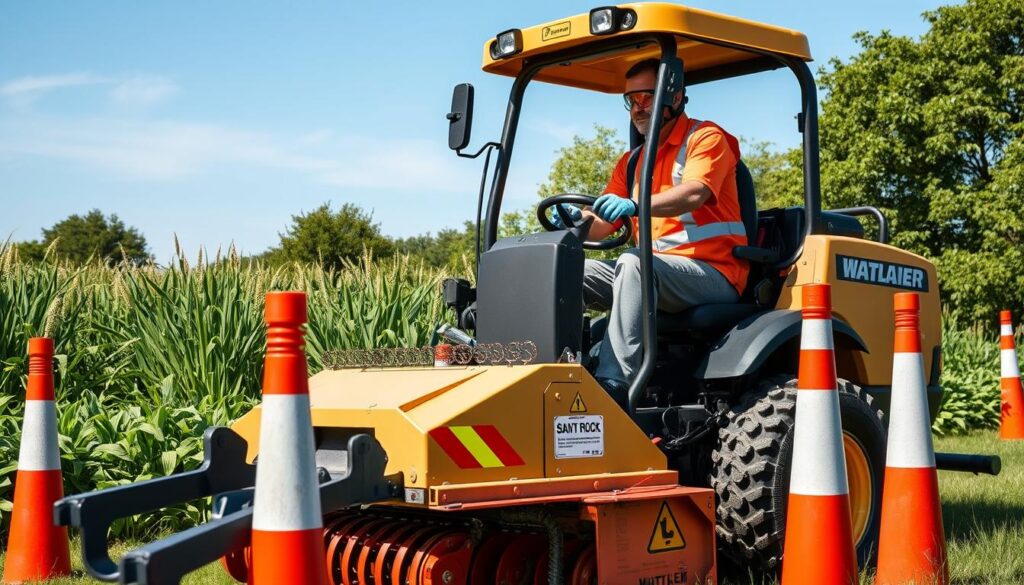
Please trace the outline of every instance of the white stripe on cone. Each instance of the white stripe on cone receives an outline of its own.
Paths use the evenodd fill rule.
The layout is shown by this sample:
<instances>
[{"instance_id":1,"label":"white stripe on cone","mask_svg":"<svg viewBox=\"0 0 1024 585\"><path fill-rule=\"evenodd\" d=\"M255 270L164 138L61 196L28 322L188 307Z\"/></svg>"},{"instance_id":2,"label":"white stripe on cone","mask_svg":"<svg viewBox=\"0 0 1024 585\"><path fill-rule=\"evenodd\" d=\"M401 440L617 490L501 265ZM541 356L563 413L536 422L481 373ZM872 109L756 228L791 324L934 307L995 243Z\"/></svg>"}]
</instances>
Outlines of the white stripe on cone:
<instances>
[{"instance_id":1,"label":"white stripe on cone","mask_svg":"<svg viewBox=\"0 0 1024 585\"><path fill-rule=\"evenodd\" d=\"M289 531L322 528L318 481L315 466L313 445L314 441L310 415L309 396L304 394L264 394L261 409L260 449L257 470L253 519L253 529L265 531Z\"/></svg>"},{"instance_id":2,"label":"white stripe on cone","mask_svg":"<svg viewBox=\"0 0 1024 585\"><path fill-rule=\"evenodd\" d=\"M1001 352L1001 378L1008 378L1019 377L1020 373L1017 355L1015 349L1003 349Z\"/></svg>"},{"instance_id":3,"label":"white stripe on cone","mask_svg":"<svg viewBox=\"0 0 1024 585\"><path fill-rule=\"evenodd\" d=\"M832 323L830 319L805 319L803 320L800 349L817 350L834 350L833 340Z\"/></svg>"},{"instance_id":4,"label":"white stripe on cone","mask_svg":"<svg viewBox=\"0 0 1024 585\"><path fill-rule=\"evenodd\" d=\"M1001 324L1000 330L1001 336L1014 336L1012 325L1008 324Z\"/></svg>"},{"instance_id":5,"label":"white stripe on cone","mask_svg":"<svg viewBox=\"0 0 1024 585\"><path fill-rule=\"evenodd\" d=\"M918 353L896 352L894 356L888 443L887 467L912 468L932 468L936 466L933 450L929 412L922 356Z\"/></svg>"},{"instance_id":6,"label":"white stripe on cone","mask_svg":"<svg viewBox=\"0 0 1024 585\"><path fill-rule=\"evenodd\" d=\"M18 464L18 469L25 471L41 471L60 470L60 463L58 445L57 417L54 402L49 400L26 400L25 407Z\"/></svg>"},{"instance_id":7,"label":"white stripe on cone","mask_svg":"<svg viewBox=\"0 0 1024 585\"><path fill-rule=\"evenodd\" d=\"M797 411L798 423L795 427L790 493L806 495L833 495L848 494L845 455L841 438L842 434L837 390L802 390L797 390ZM813 460L810 454L821 456L821 460Z\"/></svg>"}]
</instances>

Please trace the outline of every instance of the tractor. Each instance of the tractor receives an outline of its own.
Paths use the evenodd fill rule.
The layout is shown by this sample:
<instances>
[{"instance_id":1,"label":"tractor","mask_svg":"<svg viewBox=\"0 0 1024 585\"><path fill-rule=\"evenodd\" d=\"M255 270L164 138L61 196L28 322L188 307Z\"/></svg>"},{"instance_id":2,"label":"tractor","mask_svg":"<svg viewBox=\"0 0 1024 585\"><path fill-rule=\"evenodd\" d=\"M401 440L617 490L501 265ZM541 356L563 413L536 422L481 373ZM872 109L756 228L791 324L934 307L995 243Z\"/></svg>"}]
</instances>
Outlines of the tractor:
<instances>
[{"instance_id":1,"label":"tractor","mask_svg":"<svg viewBox=\"0 0 1024 585\"><path fill-rule=\"evenodd\" d=\"M776 569L781 561L792 447L801 318L800 288L809 283L831 283L837 372L854 536L860 563L870 564L878 536L886 442L885 418L891 384L894 292L913 291L920 294L922 343L932 417L940 403L941 331L937 273L929 260L889 245L886 218L874 207L822 210L819 171L817 96L806 36L790 30L675 4L645 3L600 7L583 14L497 34L483 45L483 71L513 78L501 139L469 153L474 94L471 84L455 86L449 118L449 146L462 157L495 156L493 173L485 163L479 196L477 280L449 279L442 292L466 343L425 352L416 348L340 352L309 380L328 569L332 583L569 583L713 583L720 556L756 571ZM534 81L612 94L622 93L626 71L637 62L659 59L653 112L683 87L787 68L799 83L798 128L803 138L803 206L759 210L750 173L741 162L735 174L748 244L732 251L752 267L739 303L699 305L671 315L654 308L650 202L660 120L654 120L647 139L630 127L634 174L639 187L639 229L633 235L630 222L608 240L589 241L587 222L557 227L549 213L563 203L589 205L593 194L560 194L541 201L536 212L545 231L497 239L499 220L525 93ZM84 566L96 578L124 583L177 583L186 572L219 559L240 582L247 579L253 478L258 464L260 406L228 427L207 430L205 462L199 470L63 499L55 508L56 521L81 528ZM644 304L643 359L623 409L604 391L588 370L603 338L605 317L584 311L582 289L585 249L613 249L633 240L639 251ZM107 527L116 519L200 497L212 497L212 521L111 560L106 539Z\"/></svg>"}]
</instances>

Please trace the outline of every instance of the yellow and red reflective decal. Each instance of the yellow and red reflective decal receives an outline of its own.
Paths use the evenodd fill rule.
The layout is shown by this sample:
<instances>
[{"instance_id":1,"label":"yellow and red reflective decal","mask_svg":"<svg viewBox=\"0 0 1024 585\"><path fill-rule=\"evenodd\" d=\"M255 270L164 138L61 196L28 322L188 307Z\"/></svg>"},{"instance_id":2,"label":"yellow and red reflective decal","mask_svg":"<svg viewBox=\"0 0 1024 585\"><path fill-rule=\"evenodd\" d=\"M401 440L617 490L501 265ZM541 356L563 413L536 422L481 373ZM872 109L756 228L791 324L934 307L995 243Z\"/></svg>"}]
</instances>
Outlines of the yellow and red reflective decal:
<instances>
[{"instance_id":1,"label":"yellow and red reflective decal","mask_svg":"<svg viewBox=\"0 0 1024 585\"><path fill-rule=\"evenodd\" d=\"M435 428L428 433L449 457L462 469L507 467L526 464L523 459L493 425L474 425L470 426L452 426Z\"/></svg>"}]
</instances>

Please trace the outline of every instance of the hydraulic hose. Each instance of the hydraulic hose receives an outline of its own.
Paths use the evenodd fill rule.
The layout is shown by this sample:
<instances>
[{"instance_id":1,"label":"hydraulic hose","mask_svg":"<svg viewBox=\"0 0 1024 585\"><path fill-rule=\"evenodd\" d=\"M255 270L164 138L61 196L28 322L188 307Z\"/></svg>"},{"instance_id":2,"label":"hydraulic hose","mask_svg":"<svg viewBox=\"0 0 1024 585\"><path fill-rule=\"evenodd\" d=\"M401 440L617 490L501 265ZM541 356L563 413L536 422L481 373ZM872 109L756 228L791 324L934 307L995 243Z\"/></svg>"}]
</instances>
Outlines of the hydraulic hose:
<instances>
[{"instance_id":1,"label":"hydraulic hose","mask_svg":"<svg viewBox=\"0 0 1024 585\"><path fill-rule=\"evenodd\" d=\"M562 571L563 533L557 522L548 512L537 509L529 509L525 510L507 510L502 512L501 516L504 521L511 523L539 527L546 530L549 548L548 559L548 584L553 585L562 585Z\"/></svg>"}]
</instances>

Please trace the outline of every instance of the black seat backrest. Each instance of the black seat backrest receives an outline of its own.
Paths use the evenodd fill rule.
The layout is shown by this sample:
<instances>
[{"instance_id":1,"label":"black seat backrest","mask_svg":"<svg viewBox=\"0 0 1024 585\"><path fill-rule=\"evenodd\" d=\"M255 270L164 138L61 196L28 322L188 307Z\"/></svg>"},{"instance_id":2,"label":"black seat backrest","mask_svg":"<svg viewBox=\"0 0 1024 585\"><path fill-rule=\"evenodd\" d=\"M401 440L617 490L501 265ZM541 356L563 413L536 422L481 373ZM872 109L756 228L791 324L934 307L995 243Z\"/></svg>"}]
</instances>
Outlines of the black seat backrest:
<instances>
[{"instance_id":1,"label":"black seat backrest","mask_svg":"<svg viewBox=\"0 0 1024 585\"><path fill-rule=\"evenodd\" d=\"M757 246L758 215L757 203L752 176L749 170L742 160L738 160L736 170L736 177L737 191L742 220L744 224L749 246Z\"/></svg>"}]
</instances>

